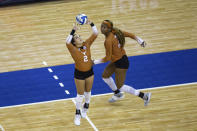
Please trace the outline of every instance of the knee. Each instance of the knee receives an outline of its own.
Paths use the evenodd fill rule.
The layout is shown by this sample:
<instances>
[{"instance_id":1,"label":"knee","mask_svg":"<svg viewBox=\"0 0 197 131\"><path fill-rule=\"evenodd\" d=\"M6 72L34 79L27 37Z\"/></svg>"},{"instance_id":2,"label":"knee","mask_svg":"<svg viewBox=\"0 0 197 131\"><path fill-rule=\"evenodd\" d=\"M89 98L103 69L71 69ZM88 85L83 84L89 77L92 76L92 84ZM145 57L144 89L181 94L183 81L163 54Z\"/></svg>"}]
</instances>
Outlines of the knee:
<instances>
[{"instance_id":1,"label":"knee","mask_svg":"<svg viewBox=\"0 0 197 131\"><path fill-rule=\"evenodd\" d=\"M104 72L103 71L102 78L109 78L110 76L108 73Z\"/></svg>"},{"instance_id":2,"label":"knee","mask_svg":"<svg viewBox=\"0 0 197 131\"><path fill-rule=\"evenodd\" d=\"M116 88L121 89L123 87L124 83L122 83Z\"/></svg>"},{"instance_id":3,"label":"knee","mask_svg":"<svg viewBox=\"0 0 197 131\"><path fill-rule=\"evenodd\" d=\"M84 90L77 89L77 94L82 95L84 95Z\"/></svg>"},{"instance_id":4,"label":"knee","mask_svg":"<svg viewBox=\"0 0 197 131\"><path fill-rule=\"evenodd\" d=\"M119 84L119 88L120 88L124 85L124 81L119 81L118 84Z\"/></svg>"}]
</instances>

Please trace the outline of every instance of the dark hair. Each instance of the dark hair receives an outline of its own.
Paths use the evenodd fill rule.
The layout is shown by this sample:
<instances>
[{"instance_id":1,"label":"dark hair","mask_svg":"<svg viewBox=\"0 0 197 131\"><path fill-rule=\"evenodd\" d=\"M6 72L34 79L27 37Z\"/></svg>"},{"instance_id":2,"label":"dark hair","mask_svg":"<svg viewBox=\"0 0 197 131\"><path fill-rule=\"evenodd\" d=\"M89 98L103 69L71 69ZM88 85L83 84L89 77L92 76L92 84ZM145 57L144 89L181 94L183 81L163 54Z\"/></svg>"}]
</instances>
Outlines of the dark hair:
<instances>
[{"instance_id":1,"label":"dark hair","mask_svg":"<svg viewBox=\"0 0 197 131\"><path fill-rule=\"evenodd\" d=\"M103 20L107 22L112 26L108 28L111 28L111 32L115 35L116 35L117 38L122 48L123 47L124 47L125 42L125 38L123 32L119 29L115 27L113 27L113 22L109 20Z\"/></svg>"}]
</instances>

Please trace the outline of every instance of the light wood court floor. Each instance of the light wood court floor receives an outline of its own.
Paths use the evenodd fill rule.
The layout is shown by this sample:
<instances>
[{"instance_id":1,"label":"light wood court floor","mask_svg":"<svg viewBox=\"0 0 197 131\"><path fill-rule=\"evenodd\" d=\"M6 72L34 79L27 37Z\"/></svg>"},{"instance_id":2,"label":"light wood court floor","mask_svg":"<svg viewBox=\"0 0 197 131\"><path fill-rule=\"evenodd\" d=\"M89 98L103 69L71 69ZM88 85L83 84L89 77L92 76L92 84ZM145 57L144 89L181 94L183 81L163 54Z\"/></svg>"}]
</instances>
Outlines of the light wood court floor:
<instances>
[{"instance_id":1,"label":"light wood court floor","mask_svg":"<svg viewBox=\"0 0 197 131\"><path fill-rule=\"evenodd\" d=\"M134 33L144 39L148 44L146 48L141 48L134 40L126 39L126 43L125 48L129 57L131 56L187 49L197 48L197 15L197 0L192 0L122 0L55 0L53 1L16 6L0 7L0 72L12 71L44 67L42 63L45 60L50 66L74 63L65 45L65 39L72 29L72 25L75 20L75 16L80 13L86 13L100 30L100 25L103 20L108 19L112 20L115 26L123 30ZM88 115L95 125L100 130L108 131L115 130L119 131L132 130L176 130L178 131L197 130L197 85L183 86L171 88L152 90L153 96L149 107L144 107L142 100L127 94L125 99L112 105L106 102L111 95L93 97L90 111ZM70 130L68 131L81 130L93 130L86 120L82 120L81 126L77 127L73 125L74 109L74 103L70 100L54 102L49 103L8 108L0 108L0 124L4 127L6 131L24 131L22 130L43 131L56 130L61 131ZM105 51L103 46L104 36L100 33L92 47L92 58L97 59L103 57ZM91 30L89 26L85 25L78 32L85 40L89 35Z\"/></svg>"},{"instance_id":2,"label":"light wood court floor","mask_svg":"<svg viewBox=\"0 0 197 131\"><path fill-rule=\"evenodd\" d=\"M152 90L152 97L150 105L145 108L142 100L137 97L127 94L125 94L125 99L113 104L108 103L108 99L112 96L110 95L98 96L92 97L91 107L89 111L88 116L94 124L98 130L105 131L136 131L140 130L147 131L164 131L168 130L177 131L195 131L197 128L197 109L196 111L197 103L197 84L193 85L187 86L181 86L170 88ZM42 104L30 105L19 107L0 109L0 121L6 131L64 131L89 130L93 130L89 123L84 119L81 120L81 126L75 126L73 122L74 117L74 113L75 107L72 100L62 100L64 101L46 103Z\"/></svg>"}]
</instances>

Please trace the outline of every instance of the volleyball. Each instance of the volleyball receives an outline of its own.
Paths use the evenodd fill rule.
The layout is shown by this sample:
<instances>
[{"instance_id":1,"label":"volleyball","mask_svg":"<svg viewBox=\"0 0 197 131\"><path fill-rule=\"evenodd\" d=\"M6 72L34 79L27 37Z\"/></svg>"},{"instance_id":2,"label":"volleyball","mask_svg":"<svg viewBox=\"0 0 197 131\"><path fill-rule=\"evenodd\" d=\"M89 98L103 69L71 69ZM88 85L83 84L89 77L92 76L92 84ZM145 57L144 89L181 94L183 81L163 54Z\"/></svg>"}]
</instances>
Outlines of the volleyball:
<instances>
[{"instance_id":1,"label":"volleyball","mask_svg":"<svg viewBox=\"0 0 197 131\"><path fill-rule=\"evenodd\" d=\"M76 22L81 25L85 24L88 18L87 19L87 15L83 14L78 14L76 17Z\"/></svg>"}]
</instances>

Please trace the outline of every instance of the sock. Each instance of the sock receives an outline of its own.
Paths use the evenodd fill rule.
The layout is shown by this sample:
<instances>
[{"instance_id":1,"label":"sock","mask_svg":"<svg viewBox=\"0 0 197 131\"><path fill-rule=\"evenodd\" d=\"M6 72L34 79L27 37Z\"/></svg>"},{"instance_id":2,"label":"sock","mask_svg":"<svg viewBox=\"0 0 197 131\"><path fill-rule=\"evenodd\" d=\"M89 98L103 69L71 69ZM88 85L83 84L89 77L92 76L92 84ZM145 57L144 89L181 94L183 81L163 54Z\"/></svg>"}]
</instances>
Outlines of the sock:
<instances>
[{"instance_id":1,"label":"sock","mask_svg":"<svg viewBox=\"0 0 197 131\"><path fill-rule=\"evenodd\" d=\"M127 85L123 85L120 89L120 91L129 93L135 95L135 96L139 96L140 92L132 87Z\"/></svg>"},{"instance_id":2,"label":"sock","mask_svg":"<svg viewBox=\"0 0 197 131\"><path fill-rule=\"evenodd\" d=\"M140 92L139 95L140 98L144 99L144 93L142 92Z\"/></svg>"},{"instance_id":3,"label":"sock","mask_svg":"<svg viewBox=\"0 0 197 131\"><path fill-rule=\"evenodd\" d=\"M84 106L84 108L88 109L89 107L89 103L85 103Z\"/></svg>"},{"instance_id":4,"label":"sock","mask_svg":"<svg viewBox=\"0 0 197 131\"><path fill-rule=\"evenodd\" d=\"M116 94L120 93L120 90L118 89L113 92Z\"/></svg>"},{"instance_id":5,"label":"sock","mask_svg":"<svg viewBox=\"0 0 197 131\"><path fill-rule=\"evenodd\" d=\"M110 78L103 78L104 82L114 91L118 90L117 89L117 87L112 77L108 77Z\"/></svg>"},{"instance_id":6,"label":"sock","mask_svg":"<svg viewBox=\"0 0 197 131\"><path fill-rule=\"evenodd\" d=\"M84 92L85 99L85 103L88 103L89 105L91 97L91 92Z\"/></svg>"},{"instance_id":7,"label":"sock","mask_svg":"<svg viewBox=\"0 0 197 131\"><path fill-rule=\"evenodd\" d=\"M80 110L76 109L76 114L81 114Z\"/></svg>"},{"instance_id":8,"label":"sock","mask_svg":"<svg viewBox=\"0 0 197 131\"><path fill-rule=\"evenodd\" d=\"M76 109L79 110L80 110L80 109L82 105L84 95L81 95L77 94L76 101Z\"/></svg>"}]
</instances>

